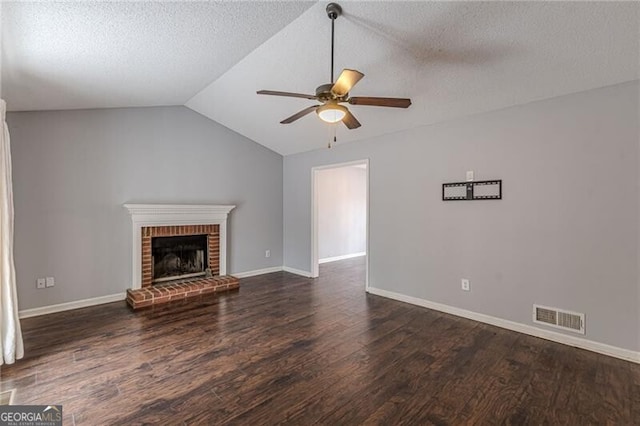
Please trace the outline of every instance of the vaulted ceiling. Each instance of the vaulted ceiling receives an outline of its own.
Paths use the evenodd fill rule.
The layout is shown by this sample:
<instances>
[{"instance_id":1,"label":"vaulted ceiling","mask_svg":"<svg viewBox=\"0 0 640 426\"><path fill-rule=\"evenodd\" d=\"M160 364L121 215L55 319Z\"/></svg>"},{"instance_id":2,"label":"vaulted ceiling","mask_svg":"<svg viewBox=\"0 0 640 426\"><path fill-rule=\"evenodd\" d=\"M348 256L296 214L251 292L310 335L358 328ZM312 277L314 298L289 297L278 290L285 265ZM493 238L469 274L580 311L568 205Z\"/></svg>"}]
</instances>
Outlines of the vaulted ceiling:
<instances>
[{"instance_id":1,"label":"vaulted ceiling","mask_svg":"<svg viewBox=\"0 0 640 426\"><path fill-rule=\"evenodd\" d=\"M314 94L316 86L330 81L330 21L325 13L326 2L255 2L11 2L2 4L2 92L10 111L173 105L184 105L283 155L321 148L328 143L332 128L312 114L286 126L278 122L315 102L309 100L255 95L257 90L266 89ZM349 106L363 126L352 131L339 124L336 129L339 143L392 133L404 129L640 78L640 4L636 2L344 2L344 14L336 20L336 75L344 68L357 69L366 75L351 92L352 96L410 97L414 103L408 110L362 106Z\"/></svg>"}]
</instances>

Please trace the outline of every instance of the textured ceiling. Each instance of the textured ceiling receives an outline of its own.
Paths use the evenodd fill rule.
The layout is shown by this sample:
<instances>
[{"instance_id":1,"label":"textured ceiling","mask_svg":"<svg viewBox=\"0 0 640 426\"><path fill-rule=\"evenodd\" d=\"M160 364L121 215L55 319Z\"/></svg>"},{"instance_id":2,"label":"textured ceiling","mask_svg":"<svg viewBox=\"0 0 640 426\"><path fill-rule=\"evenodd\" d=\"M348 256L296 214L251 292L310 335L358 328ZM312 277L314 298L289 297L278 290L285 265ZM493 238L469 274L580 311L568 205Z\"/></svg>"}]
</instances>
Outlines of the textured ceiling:
<instances>
[{"instance_id":1,"label":"textured ceiling","mask_svg":"<svg viewBox=\"0 0 640 426\"><path fill-rule=\"evenodd\" d=\"M182 104L284 155L324 147L329 139L330 127L311 114L288 126L278 122L314 102L302 99L258 96L256 90L265 89L313 93L316 86L329 82L330 22L324 10L326 3L276 2L130 2L120 3L102 2L46 3L3 3L2 15L2 89L10 110L29 110ZM336 22L336 75L343 67L361 70L366 76L352 91L352 96L385 96L412 97L413 105L406 110L360 106L349 106L363 126L355 131L337 126L338 142L353 141L462 116L627 81L639 78L640 3L632 2L341 2L345 13Z\"/></svg>"},{"instance_id":2,"label":"textured ceiling","mask_svg":"<svg viewBox=\"0 0 640 426\"><path fill-rule=\"evenodd\" d=\"M407 110L361 106L349 106L363 126L353 131L338 125L338 142L357 140L479 112L493 110L536 100L637 79L639 75L639 3L543 2L345 2L344 15L336 20L336 69L355 68L366 75L351 92L351 96L385 96L412 97L413 105ZM255 95L257 88L312 93L317 85L329 82L330 21L324 11L325 3L318 3L254 51L187 103L189 107L284 155L324 147L329 139L328 126L311 114L290 125L278 124L283 119L314 102L309 100Z\"/></svg>"},{"instance_id":3,"label":"textured ceiling","mask_svg":"<svg viewBox=\"0 0 640 426\"><path fill-rule=\"evenodd\" d=\"M2 90L10 110L72 109L135 106L181 105L313 4L309 2L181 2L138 1L120 2L97 1L45 2L4 2L2 6Z\"/></svg>"}]
</instances>

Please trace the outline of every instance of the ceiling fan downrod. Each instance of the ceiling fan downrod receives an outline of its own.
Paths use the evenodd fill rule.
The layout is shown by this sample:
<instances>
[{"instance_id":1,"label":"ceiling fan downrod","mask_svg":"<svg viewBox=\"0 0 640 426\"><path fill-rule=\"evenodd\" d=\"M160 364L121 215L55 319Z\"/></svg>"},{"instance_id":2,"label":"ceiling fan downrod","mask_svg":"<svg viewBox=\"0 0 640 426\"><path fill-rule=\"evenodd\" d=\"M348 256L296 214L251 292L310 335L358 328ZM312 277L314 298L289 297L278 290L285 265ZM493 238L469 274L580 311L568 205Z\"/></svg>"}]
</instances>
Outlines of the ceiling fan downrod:
<instances>
[{"instance_id":1,"label":"ceiling fan downrod","mask_svg":"<svg viewBox=\"0 0 640 426\"><path fill-rule=\"evenodd\" d=\"M334 26L336 18L341 15L342 11L341 6L336 3L329 3L326 8L327 15L331 20L331 77L330 82L333 83L334 81Z\"/></svg>"}]
</instances>

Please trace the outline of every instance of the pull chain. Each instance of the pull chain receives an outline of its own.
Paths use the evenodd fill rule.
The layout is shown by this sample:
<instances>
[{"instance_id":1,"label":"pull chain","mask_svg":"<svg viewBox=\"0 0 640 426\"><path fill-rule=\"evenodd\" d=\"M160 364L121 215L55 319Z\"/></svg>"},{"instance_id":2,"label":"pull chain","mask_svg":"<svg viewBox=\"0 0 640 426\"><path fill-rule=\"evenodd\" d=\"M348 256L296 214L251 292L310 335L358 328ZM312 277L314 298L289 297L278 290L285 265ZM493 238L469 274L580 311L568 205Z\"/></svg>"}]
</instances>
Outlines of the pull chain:
<instances>
[{"instance_id":1,"label":"pull chain","mask_svg":"<svg viewBox=\"0 0 640 426\"><path fill-rule=\"evenodd\" d=\"M335 123L331 123L329 127L330 139L329 138L328 148L330 149L337 141L336 132L336 128L337 124Z\"/></svg>"}]
</instances>

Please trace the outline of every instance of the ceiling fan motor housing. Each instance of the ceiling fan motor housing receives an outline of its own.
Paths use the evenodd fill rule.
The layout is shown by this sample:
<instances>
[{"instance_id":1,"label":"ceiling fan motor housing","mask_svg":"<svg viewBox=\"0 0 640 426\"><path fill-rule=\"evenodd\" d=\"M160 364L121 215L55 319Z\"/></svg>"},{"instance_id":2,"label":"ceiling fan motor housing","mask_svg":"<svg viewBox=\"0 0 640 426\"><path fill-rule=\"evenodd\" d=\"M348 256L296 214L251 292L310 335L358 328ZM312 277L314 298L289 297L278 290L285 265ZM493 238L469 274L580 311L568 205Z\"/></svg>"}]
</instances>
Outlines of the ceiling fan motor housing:
<instances>
[{"instance_id":1,"label":"ceiling fan motor housing","mask_svg":"<svg viewBox=\"0 0 640 426\"><path fill-rule=\"evenodd\" d=\"M328 84L324 84L317 87L315 93L316 97L321 101L325 101L334 100L340 102L342 102L346 100L348 96L348 92L343 96L339 96L335 95L332 91L334 84L329 82Z\"/></svg>"}]
</instances>

